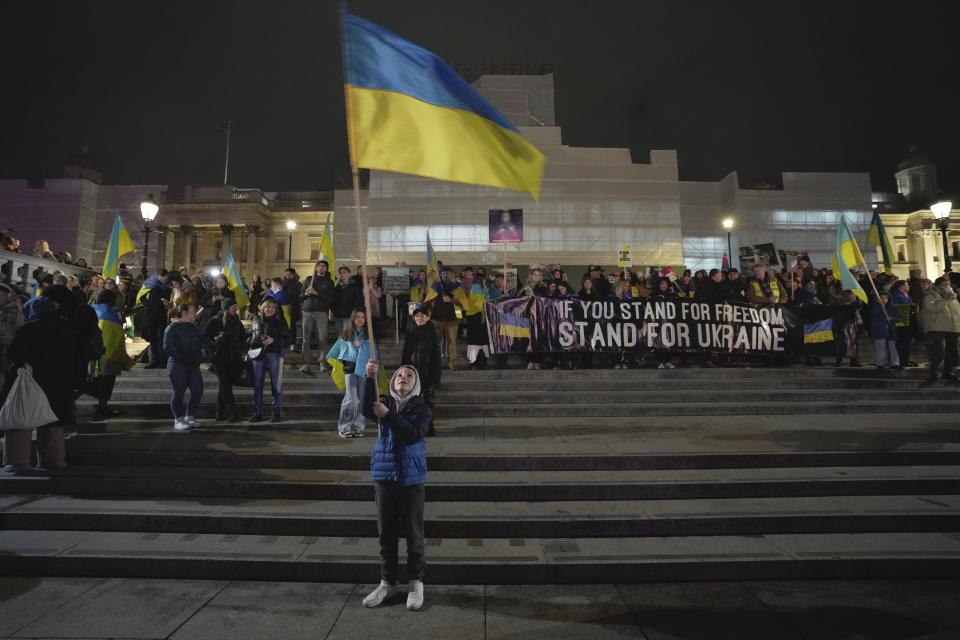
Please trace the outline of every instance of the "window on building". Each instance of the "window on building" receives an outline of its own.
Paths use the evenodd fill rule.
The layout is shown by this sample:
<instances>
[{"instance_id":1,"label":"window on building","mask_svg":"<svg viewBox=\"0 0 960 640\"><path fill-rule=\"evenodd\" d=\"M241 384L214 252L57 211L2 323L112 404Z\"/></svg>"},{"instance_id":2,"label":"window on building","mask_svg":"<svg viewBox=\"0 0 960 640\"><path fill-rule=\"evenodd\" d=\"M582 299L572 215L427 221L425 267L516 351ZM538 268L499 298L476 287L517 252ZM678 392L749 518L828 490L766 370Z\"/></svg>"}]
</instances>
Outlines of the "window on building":
<instances>
[{"instance_id":1,"label":"window on building","mask_svg":"<svg viewBox=\"0 0 960 640\"><path fill-rule=\"evenodd\" d=\"M952 242L952 260L960 260L960 242Z\"/></svg>"},{"instance_id":2,"label":"window on building","mask_svg":"<svg viewBox=\"0 0 960 640\"><path fill-rule=\"evenodd\" d=\"M286 259L287 255L287 241L277 241L275 244L275 260L282 261Z\"/></svg>"},{"instance_id":3,"label":"window on building","mask_svg":"<svg viewBox=\"0 0 960 640\"><path fill-rule=\"evenodd\" d=\"M315 262L320 259L322 236L309 236L310 244L310 260Z\"/></svg>"},{"instance_id":4,"label":"window on building","mask_svg":"<svg viewBox=\"0 0 960 640\"><path fill-rule=\"evenodd\" d=\"M897 244L897 261L902 263L907 261L906 259L905 244Z\"/></svg>"}]
</instances>

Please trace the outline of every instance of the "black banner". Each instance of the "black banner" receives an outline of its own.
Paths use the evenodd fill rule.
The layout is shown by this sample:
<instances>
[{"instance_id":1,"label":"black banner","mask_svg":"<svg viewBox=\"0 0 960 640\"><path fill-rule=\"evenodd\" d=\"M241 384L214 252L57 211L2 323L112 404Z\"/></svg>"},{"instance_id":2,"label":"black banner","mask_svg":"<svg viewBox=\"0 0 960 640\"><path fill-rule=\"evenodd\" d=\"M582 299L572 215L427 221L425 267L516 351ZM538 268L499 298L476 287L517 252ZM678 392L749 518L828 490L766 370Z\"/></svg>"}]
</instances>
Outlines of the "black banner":
<instances>
[{"instance_id":1,"label":"black banner","mask_svg":"<svg viewBox=\"0 0 960 640\"><path fill-rule=\"evenodd\" d=\"M838 316L838 326L852 317L853 308L813 307L807 309L775 305L761 307L740 303L711 303L683 300L643 301L584 301L576 299L537 298L531 296L486 303L484 308L491 350L495 353L586 351L655 351L779 354L789 351L788 332L792 331L794 344L808 338L817 341L818 349L833 348L834 334L833 317Z\"/></svg>"}]
</instances>

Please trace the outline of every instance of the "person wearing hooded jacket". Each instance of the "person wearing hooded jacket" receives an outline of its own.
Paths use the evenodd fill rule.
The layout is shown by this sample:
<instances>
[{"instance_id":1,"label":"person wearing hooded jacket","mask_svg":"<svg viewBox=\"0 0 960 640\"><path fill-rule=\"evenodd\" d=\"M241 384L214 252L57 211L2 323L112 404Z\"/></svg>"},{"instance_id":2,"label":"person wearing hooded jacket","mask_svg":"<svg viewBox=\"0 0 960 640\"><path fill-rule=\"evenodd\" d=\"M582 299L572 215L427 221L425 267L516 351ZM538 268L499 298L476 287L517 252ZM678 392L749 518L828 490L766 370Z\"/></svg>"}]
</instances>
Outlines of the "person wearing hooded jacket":
<instances>
[{"instance_id":1,"label":"person wearing hooded jacket","mask_svg":"<svg viewBox=\"0 0 960 640\"><path fill-rule=\"evenodd\" d=\"M424 486L427 480L426 437L432 417L431 409L420 396L420 376L414 367L403 365L396 370L389 382L390 397L376 397L376 380L380 365L372 359L366 366L367 383L364 387L363 413L369 419L379 421L378 435L371 458L371 478L375 484L381 563L381 583L362 601L365 607L375 607L396 592L399 577L398 540L401 530L407 541L407 571L410 579L406 607L413 611L423 606L423 580L425 567L424 546Z\"/></svg>"},{"instance_id":2,"label":"person wearing hooded jacket","mask_svg":"<svg viewBox=\"0 0 960 640\"><path fill-rule=\"evenodd\" d=\"M413 310L414 326L407 332L400 364L414 366L420 375L421 389L421 396L433 412L434 408L433 388L441 383L441 362L440 339L432 323L425 307L418 303ZM431 420L429 436L434 435L434 428Z\"/></svg>"},{"instance_id":3,"label":"person wearing hooded jacket","mask_svg":"<svg viewBox=\"0 0 960 640\"><path fill-rule=\"evenodd\" d=\"M204 331L204 336L213 341L215 348L213 362L218 382L218 390L216 420L221 421L226 420L233 423L241 421L232 387L237 381L244 365L243 358L247 351L247 338L246 331L239 317L239 306L234 298L224 298L221 302L221 313L210 320Z\"/></svg>"},{"instance_id":4,"label":"person wearing hooded jacket","mask_svg":"<svg viewBox=\"0 0 960 640\"><path fill-rule=\"evenodd\" d=\"M55 469L66 466L64 425L72 422L74 406L74 381L76 342L75 334L61 312L59 303L49 297L35 297L23 305L23 312L27 321L17 329L6 352L10 367L0 395L0 405L5 402L20 369L25 364L31 365L34 379L46 396L59 421L37 428L37 441L40 467ZM32 429L6 431L4 445L4 471L10 473L30 472L30 444Z\"/></svg>"}]
</instances>

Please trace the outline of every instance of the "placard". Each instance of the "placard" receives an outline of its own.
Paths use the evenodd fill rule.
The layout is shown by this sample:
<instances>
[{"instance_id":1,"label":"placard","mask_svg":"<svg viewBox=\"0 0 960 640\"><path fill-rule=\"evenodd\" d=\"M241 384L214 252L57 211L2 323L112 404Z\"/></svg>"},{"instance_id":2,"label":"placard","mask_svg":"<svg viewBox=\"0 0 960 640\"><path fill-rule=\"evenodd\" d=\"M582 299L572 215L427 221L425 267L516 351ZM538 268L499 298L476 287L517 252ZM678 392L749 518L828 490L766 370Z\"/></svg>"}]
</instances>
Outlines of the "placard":
<instances>
[{"instance_id":1,"label":"placard","mask_svg":"<svg viewBox=\"0 0 960 640\"><path fill-rule=\"evenodd\" d=\"M492 209L488 211L489 217L489 244L515 244L523 242L523 209Z\"/></svg>"},{"instance_id":2,"label":"placard","mask_svg":"<svg viewBox=\"0 0 960 640\"><path fill-rule=\"evenodd\" d=\"M383 268L384 293L390 295L396 295L409 294L410 290L409 269L403 268L389 267L391 268Z\"/></svg>"}]
</instances>

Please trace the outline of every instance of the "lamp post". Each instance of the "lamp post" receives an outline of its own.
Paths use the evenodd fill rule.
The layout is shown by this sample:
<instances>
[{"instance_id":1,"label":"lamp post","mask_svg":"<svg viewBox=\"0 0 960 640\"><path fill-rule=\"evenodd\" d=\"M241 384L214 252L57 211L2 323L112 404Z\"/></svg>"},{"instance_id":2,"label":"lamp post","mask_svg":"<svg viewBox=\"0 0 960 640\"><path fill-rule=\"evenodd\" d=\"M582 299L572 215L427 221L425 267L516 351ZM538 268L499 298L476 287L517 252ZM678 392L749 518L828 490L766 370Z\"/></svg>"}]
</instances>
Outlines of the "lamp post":
<instances>
[{"instance_id":1,"label":"lamp post","mask_svg":"<svg viewBox=\"0 0 960 640\"><path fill-rule=\"evenodd\" d=\"M728 217L723 220L722 223L723 228L727 230L728 248L728 256L731 267L733 265L732 246L731 237L734 224L733 218Z\"/></svg>"},{"instance_id":2,"label":"lamp post","mask_svg":"<svg viewBox=\"0 0 960 640\"><path fill-rule=\"evenodd\" d=\"M950 252L947 233L949 224L949 218L952 207L952 202L948 201L940 201L930 206L931 211L940 228L941 233L944 258L945 273L949 274L952 270L952 260Z\"/></svg>"},{"instance_id":3,"label":"lamp post","mask_svg":"<svg viewBox=\"0 0 960 640\"><path fill-rule=\"evenodd\" d=\"M141 269L143 279L145 280L148 276L148 269L147 267L148 257L149 235L151 230L151 226L159 210L159 206L154 199L153 194L148 194L146 199L140 203L140 208L144 229L144 246Z\"/></svg>"},{"instance_id":4,"label":"lamp post","mask_svg":"<svg viewBox=\"0 0 960 640\"><path fill-rule=\"evenodd\" d=\"M296 228L296 222L289 219L286 223L286 227L289 233L288 240L288 269L292 268L292 241L293 233Z\"/></svg>"}]
</instances>

